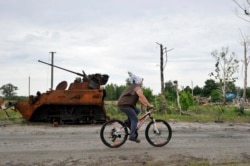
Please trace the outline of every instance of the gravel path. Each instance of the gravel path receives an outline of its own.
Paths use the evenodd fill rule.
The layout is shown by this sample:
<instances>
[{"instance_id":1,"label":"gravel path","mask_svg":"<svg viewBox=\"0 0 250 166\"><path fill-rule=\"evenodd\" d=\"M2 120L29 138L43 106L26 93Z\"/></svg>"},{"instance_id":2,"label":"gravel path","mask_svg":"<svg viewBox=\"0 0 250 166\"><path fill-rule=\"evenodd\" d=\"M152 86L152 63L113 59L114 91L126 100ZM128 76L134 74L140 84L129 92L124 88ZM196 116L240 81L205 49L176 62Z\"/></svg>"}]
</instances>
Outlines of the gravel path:
<instances>
[{"instance_id":1,"label":"gravel path","mask_svg":"<svg viewBox=\"0 0 250 166\"><path fill-rule=\"evenodd\" d=\"M0 130L0 165L13 166L32 165L43 166L72 166L76 165L97 166L101 165L104 166L132 166L146 165L150 166L163 165L186 165L191 163L229 165L247 165L250 161L250 124L218 123L193 123L169 122L173 130L173 135L170 143L165 146L160 148L152 147L146 140L144 134L144 130L140 131L139 136L141 140L139 144L128 141L121 147L116 149L112 149L105 146L101 141L99 135L101 125L63 126L53 127L49 124L41 125L26 125L22 126L16 125L1 125Z\"/></svg>"}]
</instances>

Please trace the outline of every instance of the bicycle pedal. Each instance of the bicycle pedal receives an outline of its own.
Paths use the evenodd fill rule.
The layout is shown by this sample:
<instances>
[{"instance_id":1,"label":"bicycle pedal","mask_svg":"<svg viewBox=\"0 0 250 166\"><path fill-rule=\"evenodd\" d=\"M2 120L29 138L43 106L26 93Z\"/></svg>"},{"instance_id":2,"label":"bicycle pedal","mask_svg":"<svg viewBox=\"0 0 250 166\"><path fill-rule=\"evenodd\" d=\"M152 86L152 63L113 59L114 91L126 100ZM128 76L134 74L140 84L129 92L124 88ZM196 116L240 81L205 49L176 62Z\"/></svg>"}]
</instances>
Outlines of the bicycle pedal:
<instances>
[{"instance_id":1,"label":"bicycle pedal","mask_svg":"<svg viewBox=\"0 0 250 166\"><path fill-rule=\"evenodd\" d=\"M129 140L137 143L140 143L140 139L136 138L129 138Z\"/></svg>"}]
</instances>

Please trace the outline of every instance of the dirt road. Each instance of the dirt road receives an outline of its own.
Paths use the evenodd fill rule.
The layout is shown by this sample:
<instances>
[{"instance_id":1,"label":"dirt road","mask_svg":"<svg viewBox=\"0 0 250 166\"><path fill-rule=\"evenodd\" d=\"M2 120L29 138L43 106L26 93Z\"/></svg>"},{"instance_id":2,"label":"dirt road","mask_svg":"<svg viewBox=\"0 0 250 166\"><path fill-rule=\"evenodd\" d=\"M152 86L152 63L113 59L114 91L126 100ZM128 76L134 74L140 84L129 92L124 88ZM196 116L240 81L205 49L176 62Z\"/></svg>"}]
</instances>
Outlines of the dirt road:
<instances>
[{"instance_id":1,"label":"dirt road","mask_svg":"<svg viewBox=\"0 0 250 166\"><path fill-rule=\"evenodd\" d=\"M23 126L11 125L1 125L0 130L0 165L13 166L32 165L43 166L41 165L52 166L64 166L82 165L97 166L101 165L110 166L114 165L118 166L143 165L148 165L152 166L161 165L184 165L192 163L218 164L222 165L232 163L236 165L247 165L250 161L250 124L218 123L187 123L177 122L179 123L169 122L173 130L173 136L171 142L164 147L160 148L153 147L147 143L143 131L139 132L141 141L139 144L128 141L121 147L116 149L111 149L105 146L100 140L99 133L101 126L97 125L73 126L65 126L53 127L50 125L27 125Z\"/></svg>"}]
</instances>

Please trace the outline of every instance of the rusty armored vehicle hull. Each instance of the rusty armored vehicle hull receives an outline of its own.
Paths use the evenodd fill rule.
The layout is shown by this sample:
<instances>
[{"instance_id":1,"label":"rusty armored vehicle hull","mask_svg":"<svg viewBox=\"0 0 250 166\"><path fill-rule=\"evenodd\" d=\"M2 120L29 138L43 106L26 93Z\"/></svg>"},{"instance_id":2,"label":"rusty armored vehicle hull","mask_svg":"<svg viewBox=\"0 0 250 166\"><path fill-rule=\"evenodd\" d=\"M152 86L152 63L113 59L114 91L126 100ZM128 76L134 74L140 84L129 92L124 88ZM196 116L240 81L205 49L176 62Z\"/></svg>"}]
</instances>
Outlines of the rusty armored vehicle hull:
<instances>
[{"instance_id":1,"label":"rusty armored vehicle hull","mask_svg":"<svg viewBox=\"0 0 250 166\"><path fill-rule=\"evenodd\" d=\"M38 122L47 122L63 124L67 124L72 123L76 124L93 123L104 123L107 119L106 113L104 105L105 90L101 88L101 85L105 85L108 80L109 76L105 74L95 74L89 75L77 73L53 65L53 66L76 74L82 76L82 78L78 78L72 83L68 86L67 82L63 81L57 85L56 89L52 90L42 93L38 91L36 96L29 96L29 99L24 101L19 101L14 104L15 109L18 110L27 121ZM46 63L41 61L39 62Z\"/></svg>"}]
</instances>

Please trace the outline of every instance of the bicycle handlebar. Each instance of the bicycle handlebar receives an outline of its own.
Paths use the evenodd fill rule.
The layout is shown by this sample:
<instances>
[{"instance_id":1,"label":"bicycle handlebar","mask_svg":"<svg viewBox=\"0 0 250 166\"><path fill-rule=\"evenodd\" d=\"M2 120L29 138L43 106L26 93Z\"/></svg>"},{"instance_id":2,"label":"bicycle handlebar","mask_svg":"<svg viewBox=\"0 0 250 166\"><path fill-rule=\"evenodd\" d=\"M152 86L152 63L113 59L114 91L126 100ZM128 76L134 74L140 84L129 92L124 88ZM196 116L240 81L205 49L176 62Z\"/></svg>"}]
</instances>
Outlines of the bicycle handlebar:
<instances>
[{"instance_id":1,"label":"bicycle handlebar","mask_svg":"<svg viewBox=\"0 0 250 166\"><path fill-rule=\"evenodd\" d=\"M147 106L146 110L149 111L155 108L153 107L151 107Z\"/></svg>"}]
</instances>

